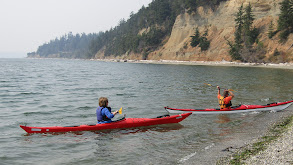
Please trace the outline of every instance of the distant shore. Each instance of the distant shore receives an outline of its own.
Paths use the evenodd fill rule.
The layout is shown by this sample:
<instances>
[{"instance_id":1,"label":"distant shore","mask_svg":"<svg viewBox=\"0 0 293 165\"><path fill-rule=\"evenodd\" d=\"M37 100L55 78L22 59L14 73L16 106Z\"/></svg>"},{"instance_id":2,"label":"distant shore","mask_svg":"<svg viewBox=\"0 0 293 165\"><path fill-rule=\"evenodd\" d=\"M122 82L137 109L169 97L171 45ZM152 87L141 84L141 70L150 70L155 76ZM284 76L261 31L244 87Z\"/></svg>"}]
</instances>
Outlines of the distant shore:
<instances>
[{"instance_id":1,"label":"distant shore","mask_svg":"<svg viewBox=\"0 0 293 165\"><path fill-rule=\"evenodd\" d=\"M111 59L93 59L98 61L117 62L121 62L136 63L140 63L159 64L167 64L186 65L197 65L216 66L231 66L250 67L258 67L273 68L292 69L293 69L293 63L277 63L279 64L271 63L247 63L235 62L223 61L225 60L219 61L186 61L166 60L129 60Z\"/></svg>"},{"instance_id":2,"label":"distant shore","mask_svg":"<svg viewBox=\"0 0 293 165\"><path fill-rule=\"evenodd\" d=\"M289 69L293 69L293 62L283 63L251 63L235 62L231 62L223 60L221 61L187 61L167 60L134 60L114 59L91 59L89 60L95 61L114 62L119 62L136 63L155 64L165 64L184 65L194 65L213 66L229 66L248 67L257 67L272 68ZM55 59L53 58L34 58L28 57L26 58L37 59ZM65 59L63 58L55 58L58 59Z\"/></svg>"}]
</instances>

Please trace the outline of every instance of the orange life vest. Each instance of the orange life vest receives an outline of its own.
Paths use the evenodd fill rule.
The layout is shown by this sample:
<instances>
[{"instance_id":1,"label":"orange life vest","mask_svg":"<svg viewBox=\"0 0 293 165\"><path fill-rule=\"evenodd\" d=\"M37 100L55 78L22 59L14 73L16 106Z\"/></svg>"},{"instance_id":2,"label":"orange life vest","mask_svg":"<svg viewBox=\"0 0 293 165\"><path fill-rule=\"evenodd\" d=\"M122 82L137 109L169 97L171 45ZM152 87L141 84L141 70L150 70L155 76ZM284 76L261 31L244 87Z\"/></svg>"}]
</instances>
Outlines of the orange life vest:
<instances>
[{"instance_id":1,"label":"orange life vest","mask_svg":"<svg viewBox=\"0 0 293 165\"><path fill-rule=\"evenodd\" d=\"M220 96L219 101L220 108L222 109L230 107L232 105L231 101L227 104L226 105L224 99L226 99L222 96Z\"/></svg>"}]
</instances>

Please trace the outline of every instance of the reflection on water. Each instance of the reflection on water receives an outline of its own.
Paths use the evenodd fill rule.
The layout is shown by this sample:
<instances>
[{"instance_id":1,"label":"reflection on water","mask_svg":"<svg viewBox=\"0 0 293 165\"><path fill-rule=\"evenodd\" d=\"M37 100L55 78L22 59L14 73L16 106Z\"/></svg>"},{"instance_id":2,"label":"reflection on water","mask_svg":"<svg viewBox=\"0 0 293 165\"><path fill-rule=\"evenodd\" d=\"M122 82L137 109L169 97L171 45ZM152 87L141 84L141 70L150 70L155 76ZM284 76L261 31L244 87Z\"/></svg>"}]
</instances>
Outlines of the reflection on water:
<instances>
[{"instance_id":1,"label":"reflection on water","mask_svg":"<svg viewBox=\"0 0 293 165\"><path fill-rule=\"evenodd\" d=\"M156 125L140 127L121 129L111 129L95 131L83 131L65 132L58 132L39 134L30 133L26 133L22 136L28 136L26 137L33 136L39 136L58 135L63 135L67 134L78 135L82 135L86 132L92 132L96 134L104 136L104 135L111 134L118 134L125 135L137 133L148 132L152 131L159 132L165 132L182 129L184 127L182 124L178 123L174 123L170 124Z\"/></svg>"},{"instance_id":2,"label":"reflection on water","mask_svg":"<svg viewBox=\"0 0 293 165\"><path fill-rule=\"evenodd\" d=\"M217 116L218 118L219 119L214 122L219 123L221 124L230 122L231 120L228 115L222 114L221 114Z\"/></svg>"}]
</instances>

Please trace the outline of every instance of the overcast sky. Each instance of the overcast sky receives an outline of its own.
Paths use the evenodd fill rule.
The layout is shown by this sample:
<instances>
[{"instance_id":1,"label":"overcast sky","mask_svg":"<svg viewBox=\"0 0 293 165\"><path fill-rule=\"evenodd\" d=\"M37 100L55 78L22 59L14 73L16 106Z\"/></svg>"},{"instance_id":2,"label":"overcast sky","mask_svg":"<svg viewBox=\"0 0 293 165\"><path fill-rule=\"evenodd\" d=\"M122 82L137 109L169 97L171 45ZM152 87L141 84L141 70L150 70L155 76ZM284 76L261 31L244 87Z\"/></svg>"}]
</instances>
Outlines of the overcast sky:
<instances>
[{"instance_id":1,"label":"overcast sky","mask_svg":"<svg viewBox=\"0 0 293 165\"><path fill-rule=\"evenodd\" d=\"M144 5L146 7L153 0L0 0L0 47L0 57L7 57L7 55L14 57L25 57L26 53L36 51L38 47L44 43L68 33L71 32L75 35L77 33L96 33L100 31L105 31L117 25L122 18L126 20L128 19L131 12L137 13L140 8Z\"/></svg>"}]
</instances>

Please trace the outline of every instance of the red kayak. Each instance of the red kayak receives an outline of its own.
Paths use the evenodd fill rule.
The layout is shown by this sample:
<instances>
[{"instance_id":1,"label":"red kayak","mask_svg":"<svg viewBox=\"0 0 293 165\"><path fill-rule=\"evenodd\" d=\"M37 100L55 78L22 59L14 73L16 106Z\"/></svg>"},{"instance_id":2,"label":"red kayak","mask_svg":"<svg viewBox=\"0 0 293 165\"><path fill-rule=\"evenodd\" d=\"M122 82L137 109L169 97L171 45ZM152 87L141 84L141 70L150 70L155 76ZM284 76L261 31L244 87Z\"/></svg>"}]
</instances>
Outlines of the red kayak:
<instances>
[{"instance_id":1,"label":"red kayak","mask_svg":"<svg viewBox=\"0 0 293 165\"><path fill-rule=\"evenodd\" d=\"M28 133L49 133L60 132L81 131L93 131L111 129L117 129L126 128L139 127L157 125L165 124L178 123L180 122L193 113L183 113L185 114L180 114L171 116L167 115L163 116L159 116L156 118L124 118L118 121L114 121L110 123L101 124L89 125L69 126L62 126L42 127L32 127L20 125L20 127L26 131Z\"/></svg>"},{"instance_id":2,"label":"red kayak","mask_svg":"<svg viewBox=\"0 0 293 165\"><path fill-rule=\"evenodd\" d=\"M282 102L271 103L266 105L241 105L233 107L230 108L232 109L216 109L212 108L210 109L184 109L165 107L165 109L170 113L184 113L191 112L194 114L219 114L238 113L248 112L263 111L277 111L285 109L290 106L293 102L293 100L290 101Z\"/></svg>"}]
</instances>

